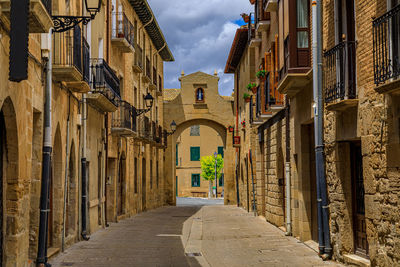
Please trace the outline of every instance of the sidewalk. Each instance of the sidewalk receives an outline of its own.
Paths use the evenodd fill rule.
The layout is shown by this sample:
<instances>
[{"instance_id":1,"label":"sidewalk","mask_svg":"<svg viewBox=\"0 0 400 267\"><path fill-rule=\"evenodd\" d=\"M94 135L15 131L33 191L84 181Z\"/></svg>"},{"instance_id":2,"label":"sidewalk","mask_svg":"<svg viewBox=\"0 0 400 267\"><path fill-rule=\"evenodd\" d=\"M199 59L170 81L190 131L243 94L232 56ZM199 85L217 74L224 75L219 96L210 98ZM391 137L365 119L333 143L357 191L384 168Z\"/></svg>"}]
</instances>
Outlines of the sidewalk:
<instances>
[{"instance_id":1,"label":"sidewalk","mask_svg":"<svg viewBox=\"0 0 400 267\"><path fill-rule=\"evenodd\" d=\"M231 206L214 205L210 206L192 205L192 199L190 203L175 207L166 207L140 214L117 224L112 224L109 228L99 231L92 235L90 241L77 243L50 261L53 267L73 266L101 267L106 266L142 266L242 266L342 266L331 262L322 262L315 252L292 237L286 237L279 229L252 215L241 209Z\"/></svg>"}]
</instances>

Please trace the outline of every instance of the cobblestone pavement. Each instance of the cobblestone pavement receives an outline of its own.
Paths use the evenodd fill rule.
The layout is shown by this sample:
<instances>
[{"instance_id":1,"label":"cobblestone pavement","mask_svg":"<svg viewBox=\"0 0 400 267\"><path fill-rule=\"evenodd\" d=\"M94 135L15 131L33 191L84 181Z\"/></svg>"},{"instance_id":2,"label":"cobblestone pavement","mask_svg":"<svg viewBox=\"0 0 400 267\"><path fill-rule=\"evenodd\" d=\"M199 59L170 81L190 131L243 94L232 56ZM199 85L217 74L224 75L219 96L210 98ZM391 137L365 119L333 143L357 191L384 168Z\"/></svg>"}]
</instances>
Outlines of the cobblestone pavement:
<instances>
[{"instance_id":1,"label":"cobblestone pavement","mask_svg":"<svg viewBox=\"0 0 400 267\"><path fill-rule=\"evenodd\" d=\"M315 252L292 237L287 237L277 228L237 207L221 205L221 200L193 199L177 199L178 207L165 207L139 214L131 218L112 225L106 229L99 231L92 235L90 241L77 243L50 261L53 267L72 266L99 267L108 266L117 267L136 266L243 266L342 266L335 263L321 261Z\"/></svg>"}]
</instances>

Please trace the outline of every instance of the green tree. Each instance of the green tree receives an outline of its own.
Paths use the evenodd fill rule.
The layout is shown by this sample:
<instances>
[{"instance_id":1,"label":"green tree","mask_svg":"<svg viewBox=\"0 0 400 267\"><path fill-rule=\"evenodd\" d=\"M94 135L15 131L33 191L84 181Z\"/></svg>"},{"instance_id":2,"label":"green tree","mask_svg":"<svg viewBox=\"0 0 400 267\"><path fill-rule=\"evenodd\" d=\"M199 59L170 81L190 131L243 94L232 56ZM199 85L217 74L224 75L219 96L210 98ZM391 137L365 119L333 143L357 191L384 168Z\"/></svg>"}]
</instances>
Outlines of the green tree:
<instances>
[{"instance_id":1,"label":"green tree","mask_svg":"<svg viewBox=\"0 0 400 267\"><path fill-rule=\"evenodd\" d=\"M208 197L210 198L212 194L212 186L213 182L215 179L215 157L213 156L205 156L201 158L201 166L202 172L201 176L204 179L209 181L209 192ZM217 157L217 175L218 179L220 179L222 175L222 170L224 166L224 160L220 154L218 154Z\"/></svg>"}]
</instances>

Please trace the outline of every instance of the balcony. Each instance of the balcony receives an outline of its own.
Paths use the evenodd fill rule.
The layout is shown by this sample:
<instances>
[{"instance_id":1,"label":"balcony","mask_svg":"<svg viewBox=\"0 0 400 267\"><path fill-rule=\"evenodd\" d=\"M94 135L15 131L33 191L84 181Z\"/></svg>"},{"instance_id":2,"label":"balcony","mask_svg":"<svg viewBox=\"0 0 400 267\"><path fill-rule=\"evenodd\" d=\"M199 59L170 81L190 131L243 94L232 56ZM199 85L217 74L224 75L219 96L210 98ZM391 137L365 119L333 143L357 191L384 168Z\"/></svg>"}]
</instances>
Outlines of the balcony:
<instances>
[{"instance_id":1,"label":"balcony","mask_svg":"<svg viewBox=\"0 0 400 267\"><path fill-rule=\"evenodd\" d=\"M150 87L150 90L157 90L157 70L154 66L153 68L152 77L152 81L149 87Z\"/></svg>"},{"instance_id":2,"label":"balcony","mask_svg":"<svg viewBox=\"0 0 400 267\"><path fill-rule=\"evenodd\" d=\"M311 58L311 53L309 48L297 48L297 45L293 45L290 41L290 37L296 34L296 32L290 32L290 36L285 39L284 44L284 65L279 72L279 83L277 87L277 91L281 94L285 94L292 97L303 90L312 83L312 72L310 60Z\"/></svg>"},{"instance_id":3,"label":"balcony","mask_svg":"<svg viewBox=\"0 0 400 267\"><path fill-rule=\"evenodd\" d=\"M162 79L160 75L158 75L158 85L157 96L162 96L163 92Z\"/></svg>"},{"instance_id":4,"label":"balcony","mask_svg":"<svg viewBox=\"0 0 400 267\"><path fill-rule=\"evenodd\" d=\"M29 33L48 33L51 27L53 27L53 22L51 17L52 11L52 0L30 0L29 15ZM7 28L10 28L10 20L11 0L0 0L0 17L3 18L2 20Z\"/></svg>"},{"instance_id":5,"label":"balcony","mask_svg":"<svg viewBox=\"0 0 400 267\"><path fill-rule=\"evenodd\" d=\"M137 43L135 46L135 52L133 65L132 67L134 72L137 73L142 73L143 71L143 56L142 49Z\"/></svg>"},{"instance_id":6,"label":"balcony","mask_svg":"<svg viewBox=\"0 0 400 267\"><path fill-rule=\"evenodd\" d=\"M121 100L120 93L120 82L117 76L104 59L91 59L91 67L92 79L91 83L92 87L91 92L87 96L87 100L91 105L97 109L102 112L113 112L118 109L119 101Z\"/></svg>"},{"instance_id":7,"label":"balcony","mask_svg":"<svg viewBox=\"0 0 400 267\"><path fill-rule=\"evenodd\" d=\"M400 19L400 5L398 5L380 17L373 21L373 46L374 78L375 86L377 86L375 90L380 93L400 93L400 39L399 41L400 31L399 21Z\"/></svg>"},{"instance_id":8,"label":"balcony","mask_svg":"<svg viewBox=\"0 0 400 267\"><path fill-rule=\"evenodd\" d=\"M268 1L267 0L263 0L260 6L259 2L256 2L256 6L255 6L257 14L256 19L256 29L257 33L259 33L263 31L267 31L270 29L271 21L270 16L270 12L265 11L265 7Z\"/></svg>"},{"instance_id":9,"label":"balcony","mask_svg":"<svg viewBox=\"0 0 400 267\"><path fill-rule=\"evenodd\" d=\"M136 117L136 109L127 102L125 101L119 101L119 107L112 115L111 128L111 132L113 135L120 136L132 137L136 135L137 126L136 123L137 122Z\"/></svg>"},{"instance_id":10,"label":"balcony","mask_svg":"<svg viewBox=\"0 0 400 267\"><path fill-rule=\"evenodd\" d=\"M276 12L278 9L278 0L263 0L264 10L267 12Z\"/></svg>"},{"instance_id":11,"label":"balcony","mask_svg":"<svg viewBox=\"0 0 400 267\"><path fill-rule=\"evenodd\" d=\"M358 102L356 98L355 75L355 42L344 41L324 53L324 83L323 87L325 91L325 98L326 108L329 110L344 110L350 107L357 106Z\"/></svg>"},{"instance_id":12,"label":"balcony","mask_svg":"<svg viewBox=\"0 0 400 267\"><path fill-rule=\"evenodd\" d=\"M129 20L124 12L113 12L112 17L113 24L112 27L112 36L111 40L112 44L116 46L122 53L126 53L135 52L134 43L134 28L132 24Z\"/></svg>"},{"instance_id":13,"label":"balcony","mask_svg":"<svg viewBox=\"0 0 400 267\"><path fill-rule=\"evenodd\" d=\"M65 83L70 90L77 93L86 93L90 91L90 75L89 71L90 67L90 49L86 39L82 36L80 26L75 26L74 30L61 33L55 33L53 40L53 79L58 82Z\"/></svg>"},{"instance_id":14,"label":"balcony","mask_svg":"<svg viewBox=\"0 0 400 267\"><path fill-rule=\"evenodd\" d=\"M144 83L150 83L151 81L151 68L150 61L149 57L146 56L145 64L146 62L145 69L145 75L142 76L142 79Z\"/></svg>"},{"instance_id":15,"label":"balcony","mask_svg":"<svg viewBox=\"0 0 400 267\"><path fill-rule=\"evenodd\" d=\"M139 130L138 128L139 137L142 141L149 142L151 138L150 121L148 117L145 116L138 119L139 123L138 122Z\"/></svg>"},{"instance_id":16,"label":"balcony","mask_svg":"<svg viewBox=\"0 0 400 267\"><path fill-rule=\"evenodd\" d=\"M163 130L161 126L158 126L157 135L156 140L155 140L157 145L161 147L162 145L163 147Z\"/></svg>"}]
</instances>

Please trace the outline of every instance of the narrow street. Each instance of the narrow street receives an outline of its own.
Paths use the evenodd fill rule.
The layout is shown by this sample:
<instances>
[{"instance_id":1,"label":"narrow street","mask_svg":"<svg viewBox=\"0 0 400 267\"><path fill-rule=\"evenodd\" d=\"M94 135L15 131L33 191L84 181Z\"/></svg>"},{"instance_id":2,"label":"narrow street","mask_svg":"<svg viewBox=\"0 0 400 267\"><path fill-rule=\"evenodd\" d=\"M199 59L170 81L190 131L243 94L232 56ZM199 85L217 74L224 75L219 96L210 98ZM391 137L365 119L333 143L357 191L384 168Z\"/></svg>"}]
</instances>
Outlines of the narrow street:
<instances>
[{"instance_id":1,"label":"narrow street","mask_svg":"<svg viewBox=\"0 0 400 267\"><path fill-rule=\"evenodd\" d=\"M260 219L235 206L223 206L222 200L213 200L184 198L179 198L177 207L165 207L143 213L99 231L92 235L90 241L77 243L50 261L53 267L72 266L100 267L105 266L341 266L336 263L322 261L313 250L291 237L286 237L282 231Z\"/></svg>"}]
</instances>

